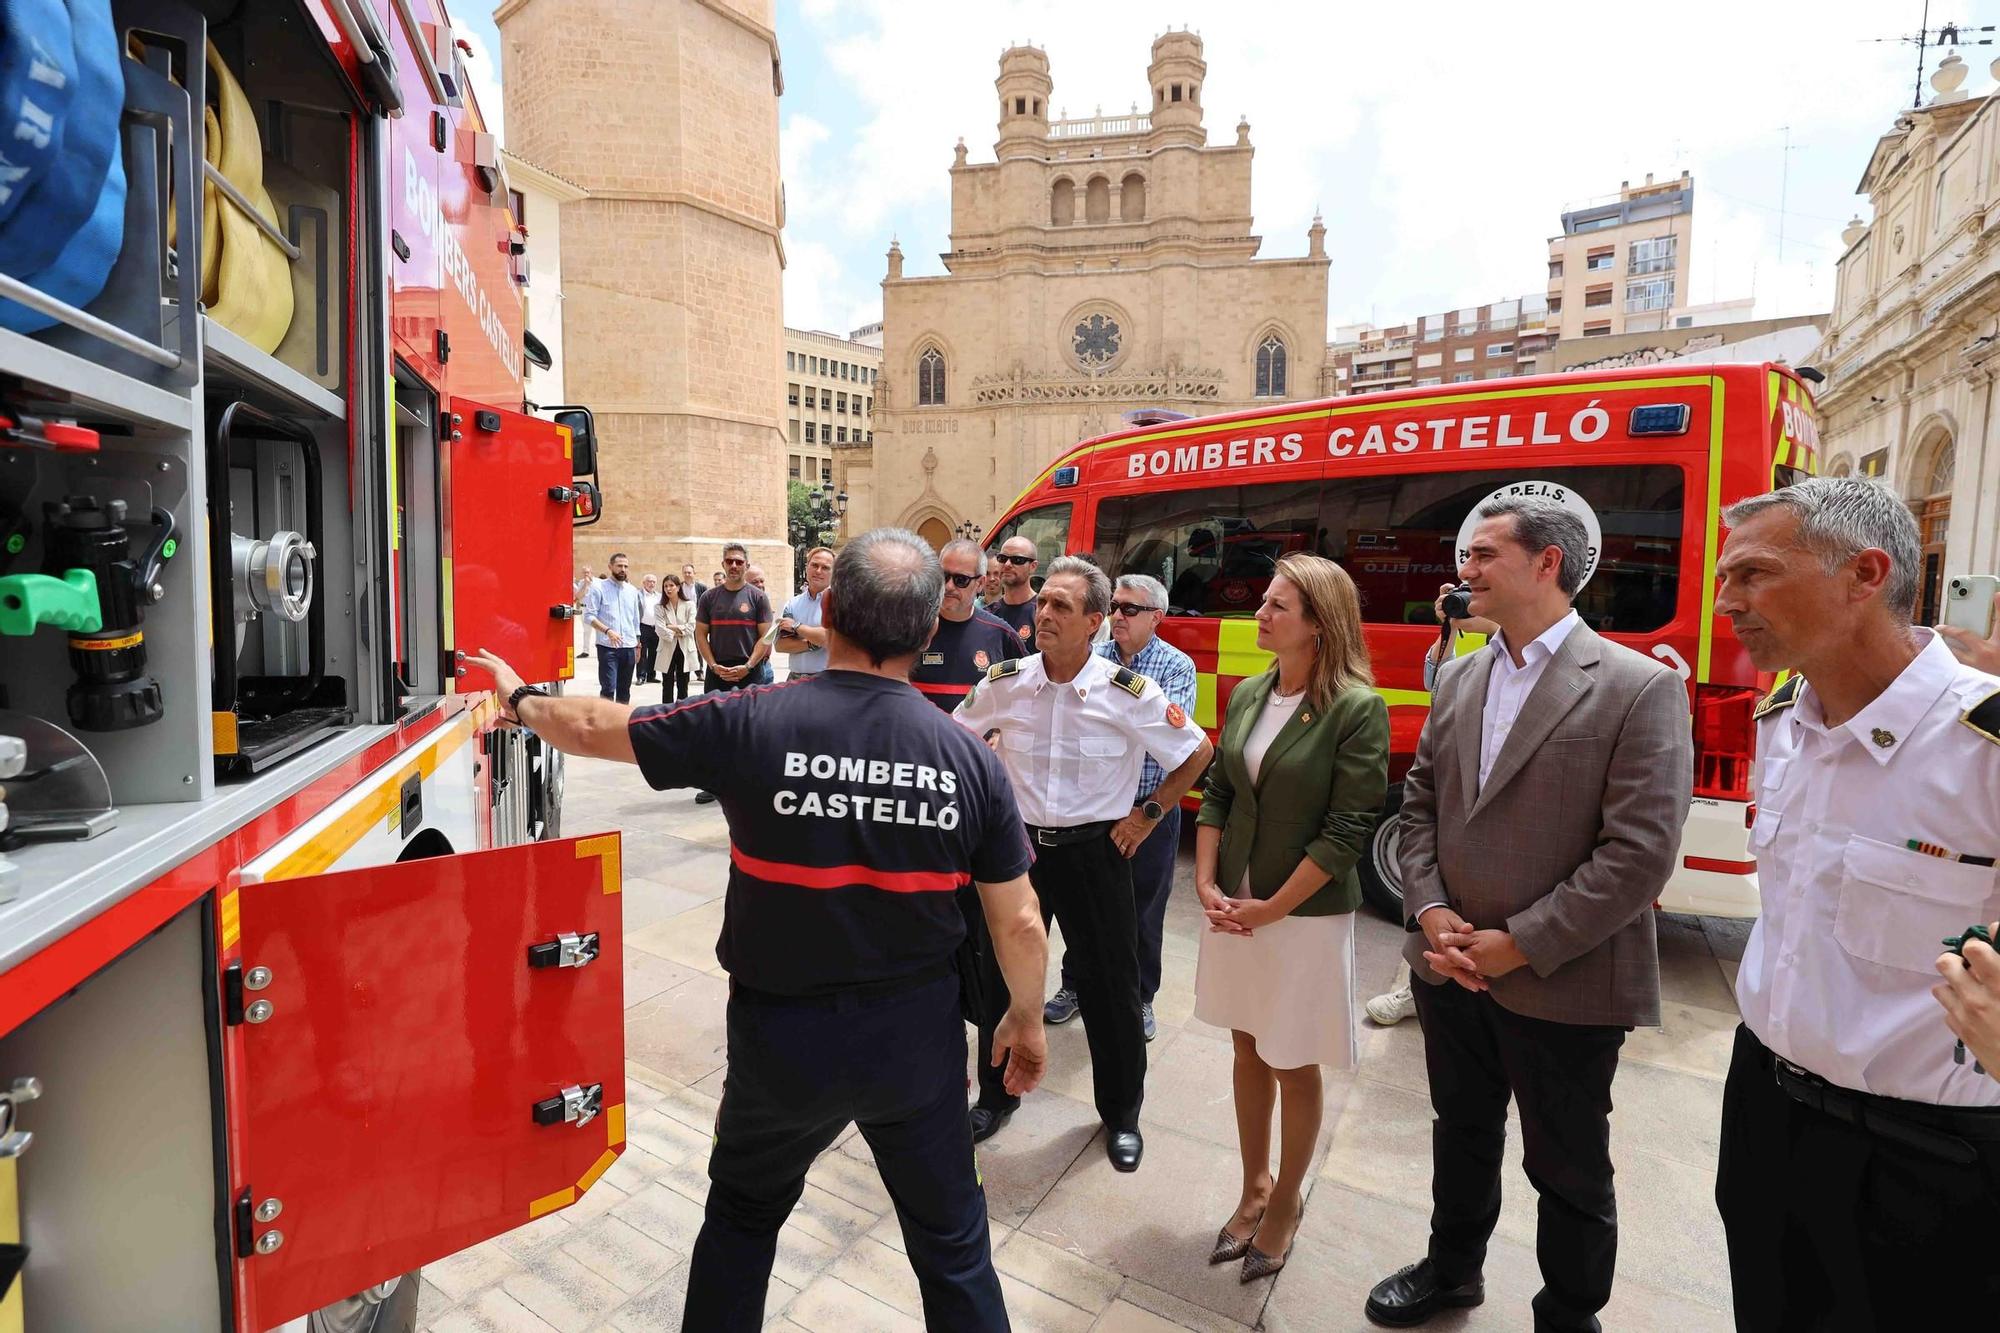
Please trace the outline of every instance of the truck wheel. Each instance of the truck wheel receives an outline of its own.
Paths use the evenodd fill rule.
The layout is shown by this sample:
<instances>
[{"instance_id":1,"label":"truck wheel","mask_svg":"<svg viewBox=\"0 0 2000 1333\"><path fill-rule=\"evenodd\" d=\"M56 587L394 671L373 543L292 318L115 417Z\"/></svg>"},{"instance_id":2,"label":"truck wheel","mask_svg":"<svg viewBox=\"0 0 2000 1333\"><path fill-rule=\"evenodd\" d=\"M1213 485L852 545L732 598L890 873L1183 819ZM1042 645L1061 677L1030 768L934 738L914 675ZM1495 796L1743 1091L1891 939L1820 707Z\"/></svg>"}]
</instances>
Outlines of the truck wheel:
<instances>
[{"instance_id":1,"label":"truck wheel","mask_svg":"<svg viewBox=\"0 0 2000 1333\"><path fill-rule=\"evenodd\" d=\"M415 1333L420 1284L419 1271L414 1270L351 1297L335 1302L308 1316L308 1333Z\"/></svg>"},{"instance_id":2,"label":"truck wheel","mask_svg":"<svg viewBox=\"0 0 2000 1333\"><path fill-rule=\"evenodd\" d=\"M1402 785L1393 785L1388 790L1380 819L1371 835L1357 869L1365 900L1386 918L1400 925L1404 919L1403 888L1399 859L1399 813L1403 799Z\"/></svg>"}]
</instances>

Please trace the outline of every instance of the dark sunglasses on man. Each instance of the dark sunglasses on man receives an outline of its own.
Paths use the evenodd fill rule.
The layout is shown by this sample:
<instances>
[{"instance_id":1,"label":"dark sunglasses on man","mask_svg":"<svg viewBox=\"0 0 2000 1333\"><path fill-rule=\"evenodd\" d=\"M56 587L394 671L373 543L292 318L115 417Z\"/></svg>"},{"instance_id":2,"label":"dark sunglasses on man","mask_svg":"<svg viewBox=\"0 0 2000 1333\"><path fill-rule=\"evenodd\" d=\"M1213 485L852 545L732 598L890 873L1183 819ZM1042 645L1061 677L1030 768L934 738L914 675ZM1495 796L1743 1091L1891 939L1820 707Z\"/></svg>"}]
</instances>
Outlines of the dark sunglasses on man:
<instances>
[{"instance_id":1,"label":"dark sunglasses on man","mask_svg":"<svg viewBox=\"0 0 2000 1333\"><path fill-rule=\"evenodd\" d=\"M1110 606L1111 612L1116 615L1132 618L1145 613L1155 612L1161 609L1142 604L1114 601Z\"/></svg>"},{"instance_id":2,"label":"dark sunglasses on man","mask_svg":"<svg viewBox=\"0 0 2000 1333\"><path fill-rule=\"evenodd\" d=\"M946 571L944 576L955 588L964 589L983 580L983 575L956 573Z\"/></svg>"},{"instance_id":3,"label":"dark sunglasses on man","mask_svg":"<svg viewBox=\"0 0 2000 1333\"><path fill-rule=\"evenodd\" d=\"M996 554L990 558L995 562L1018 566L1028 566L1036 563L1037 557L1028 555Z\"/></svg>"}]
</instances>

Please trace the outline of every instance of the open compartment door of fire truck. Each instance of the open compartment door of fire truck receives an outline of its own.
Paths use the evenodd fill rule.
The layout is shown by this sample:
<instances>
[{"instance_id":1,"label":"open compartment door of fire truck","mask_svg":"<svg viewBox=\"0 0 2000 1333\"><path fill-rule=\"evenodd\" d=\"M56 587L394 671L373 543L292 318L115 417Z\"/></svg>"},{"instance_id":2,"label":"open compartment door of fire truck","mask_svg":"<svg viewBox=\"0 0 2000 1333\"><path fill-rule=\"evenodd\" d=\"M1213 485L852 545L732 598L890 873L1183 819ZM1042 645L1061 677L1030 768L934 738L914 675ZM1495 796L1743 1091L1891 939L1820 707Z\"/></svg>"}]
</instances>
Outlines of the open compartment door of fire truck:
<instances>
[{"instance_id":1,"label":"open compartment door of fire truck","mask_svg":"<svg viewBox=\"0 0 2000 1333\"><path fill-rule=\"evenodd\" d=\"M483 649L495 652L531 683L566 679L574 675L571 571L575 493L569 432L546 420L460 398L453 398L444 434L450 450L451 567L446 579L450 601L447 617L456 651L467 656ZM456 679L460 690L493 687L487 673L459 658L465 669Z\"/></svg>"},{"instance_id":2,"label":"open compartment door of fire truck","mask_svg":"<svg viewBox=\"0 0 2000 1333\"><path fill-rule=\"evenodd\" d=\"M223 900L220 926L227 963L222 975L233 1146L227 1212L246 1327L271 1328L567 1205L595 1183L622 1150L625 1136L619 839L613 833L322 875L245 883Z\"/></svg>"}]
</instances>

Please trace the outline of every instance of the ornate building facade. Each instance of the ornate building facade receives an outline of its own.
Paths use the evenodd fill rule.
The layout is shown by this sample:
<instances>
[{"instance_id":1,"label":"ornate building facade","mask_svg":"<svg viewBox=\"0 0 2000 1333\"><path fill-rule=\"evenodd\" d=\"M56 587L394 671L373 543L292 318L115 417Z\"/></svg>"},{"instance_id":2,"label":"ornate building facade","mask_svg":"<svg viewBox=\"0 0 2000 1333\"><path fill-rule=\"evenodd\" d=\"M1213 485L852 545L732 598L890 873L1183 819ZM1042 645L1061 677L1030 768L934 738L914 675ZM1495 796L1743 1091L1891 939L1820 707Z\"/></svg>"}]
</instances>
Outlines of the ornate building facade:
<instances>
[{"instance_id":1,"label":"ornate building facade","mask_svg":"<svg viewBox=\"0 0 2000 1333\"><path fill-rule=\"evenodd\" d=\"M2000 157L2000 96L1967 97L1959 88L1968 71L1955 54L1931 78L1936 97L1924 107L1903 111L1875 147L1857 189L1872 203L1873 222L1853 221L1843 233L1834 307L1813 362L1829 377L1814 395L1821 414L1822 459L1831 472L1879 476L1898 490L1917 514L1924 545L1924 567L1918 612L1922 624L1939 620L1942 582L1951 575L2000 571L2000 441L1996 441L1995 378L2000 375L2000 179L1989 165Z\"/></svg>"},{"instance_id":2,"label":"ornate building facade","mask_svg":"<svg viewBox=\"0 0 2000 1333\"><path fill-rule=\"evenodd\" d=\"M1013 47L1000 57L997 160L972 164L961 139L952 168L951 236L943 276L904 277L901 247L891 244L884 290L884 351L871 446L835 448L835 482L850 495L847 532L886 522L908 526L939 545L962 527L986 529L1051 460L1078 441L1121 428L1123 413L1143 407L1206 414L1317 395L1326 354L1328 261L1322 225L1315 218L1303 257L1260 259L1251 210L1251 145L1248 121L1238 122L1232 143L1209 145L1203 121L1206 66L1198 36L1170 31L1152 43L1145 108L1123 115L1053 120L1048 56L1038 47Z\"/></svg>"}]
</instances>

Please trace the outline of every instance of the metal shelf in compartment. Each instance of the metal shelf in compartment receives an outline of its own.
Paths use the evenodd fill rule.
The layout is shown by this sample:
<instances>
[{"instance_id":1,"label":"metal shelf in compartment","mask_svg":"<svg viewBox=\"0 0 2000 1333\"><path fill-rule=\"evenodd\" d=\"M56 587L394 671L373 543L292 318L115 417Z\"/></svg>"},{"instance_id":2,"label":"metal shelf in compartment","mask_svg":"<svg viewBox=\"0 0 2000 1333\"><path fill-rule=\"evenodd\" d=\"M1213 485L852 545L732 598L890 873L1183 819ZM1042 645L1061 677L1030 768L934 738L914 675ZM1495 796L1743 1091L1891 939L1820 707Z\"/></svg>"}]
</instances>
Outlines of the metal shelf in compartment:
<instances>
[{"instance_id":1,"label":"metal shelf in compartment","mask_svg":"<svg viewBox=\"0 0 2000 1333\"><path fill-rule=\"evenodd\" d=\"M315 381L272 356L253 347L231 331L204 315L200 321L205 351L205 378L211 390L219 384L243 391L244 397L255 405L286 416L307 412L325 419L346 420L345 401Z\"/></svg>"},{"instance_id":2,"label":"metal shelf in compartment","mask_svg":"<svg viewBox=\"0 0 2000 1333\"><path fill-rule=\"evenodd\" d=\"M16 377L25 382L25 390L6 389L6 396L50 416L73 416L96 422L110 416L142 430L192 431L195 420L194 405L187 395L152 385L36 339L6 330L0 330L0 376Z\"/></svg>"}]
</instances>

